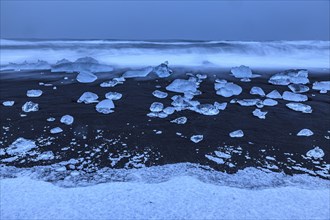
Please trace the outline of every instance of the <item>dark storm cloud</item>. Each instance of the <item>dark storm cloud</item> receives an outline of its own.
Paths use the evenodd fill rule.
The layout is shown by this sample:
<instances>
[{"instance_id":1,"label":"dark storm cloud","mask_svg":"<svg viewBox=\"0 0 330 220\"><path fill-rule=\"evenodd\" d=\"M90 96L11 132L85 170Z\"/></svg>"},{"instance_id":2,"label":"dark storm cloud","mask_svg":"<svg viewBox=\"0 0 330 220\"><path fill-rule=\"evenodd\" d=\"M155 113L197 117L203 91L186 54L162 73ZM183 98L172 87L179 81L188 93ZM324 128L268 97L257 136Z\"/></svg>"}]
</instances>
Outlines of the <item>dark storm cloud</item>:
<instances>
[{"instance_id":1,"label":"dark storm cloud","mask_svg":"<svg viewBox=\"0 0 330 220\"><path fill-rule=\"evenodd\" d=\"M202 40L329 40L329 1L310 1L188 1L106 1L1 1L1 38L53 38L90 39L95 38L118 39L179 39Z\"/></svg>"}]
</instances>

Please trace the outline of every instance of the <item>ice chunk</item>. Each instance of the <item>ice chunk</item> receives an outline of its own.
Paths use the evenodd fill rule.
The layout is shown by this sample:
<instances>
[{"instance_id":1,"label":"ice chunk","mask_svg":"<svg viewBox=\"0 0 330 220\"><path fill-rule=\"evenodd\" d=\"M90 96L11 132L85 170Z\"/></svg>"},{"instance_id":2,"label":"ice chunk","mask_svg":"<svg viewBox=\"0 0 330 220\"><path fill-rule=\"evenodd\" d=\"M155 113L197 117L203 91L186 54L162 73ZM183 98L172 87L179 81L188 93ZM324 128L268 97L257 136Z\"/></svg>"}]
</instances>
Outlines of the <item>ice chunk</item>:
<instances>
[{"instance_id":1,"label":"ice chunk","mask_svg":"<svg viewBox=\"0 0 330 220\"><path fill-rule=\"evenodd\" d=\"M262 101L262 104L266 106L274 106L278 104L279 103L275 100L271 99L266 99Z\"/></svg>"},{"instance_id":2,"label":"ice chunk","mask_svg":"<svg viewBox=\"0 0 330 220\"><path fill-rule=\"evenodd\" d=\"M330 81L323 81L319 82L314 82L313 85L312 89L317 90L319 90L321 94L322 93L327 93L327 91L330 91Z\"/></svg>"},{"instance_id":3,"label":"ice chunk","mask_svg":"<svg viewBox=\"0 0 330 220\"><path fill-rule=\"evenodd\" d=\"M108 99L114 100L118 100L122 98L122 94L117 92L109 92L105 94L105 97Z\"/></svg>"},{"instance_id":4,"label":"ice chunk","mask_svg":"<svg viewBox=\"0 0 330 220\"><path fill-rule=\"evenodd\" d=\"M282 99L282 95L276 90L274 90L272 91L266 95L267 98L274 99Z\"/></svg>"},{"instance_id":5,"label":"ice chunk","mask_svg":"<svg viewBox=\"0 0 330 220\"><path fill-rule=\"evenodd\" d=\"M41 96L43 92L40 90L28 90L26 94L28 97L40 97Z\"/></svg>"},{"instance_id":6,"label":"ice chunk","mask_svg":"<svg viewBox=\"0 0 330 220\"><path fill-rule=\"evenodd\" d=\"M220 103L218 102L214 102L214 106L219 110L225 110L225 109L227 106L227 102Z\"/></svg>"},{"instance_id":7,"label":"ice chunk","mask_svg":"<svg viewBox=\"0 0 330 220\"><path fill-rule=\"evenodd\" d=\"M155 102L151 104L150 109L151 112L161 112L163 110L164 106L162 103L158 102Z\"/></svg>"},{"instance_id":8,"label":"ice chunk","mask_svg":"<svg viewBox=\"0 0 330 220\"><path fill-rule=\"evenodd\" d=\"M21 137L17 139L6 149L6 153L10 155L22 156L26 154L26 153L32 149L37 147L34 141L30 140Z\"/></svg>"},{"instance_id":9,"label":"ice chunk","mask_svg":"<svg viewBox=\"0 0 330 220\"><path fill-rule=\"evenodd\" d=\"M1 104L3 104L3 106L9 107L14 105L15 103L15 101L5 101Z\"/></svg>"},{"instance_id":10,"label":"ice chunk","mask_svg":"<svg viewBox=\"0 0 330 220\"><path fill-rule=\"evenodd\" d=\"M192 82L188 80L180 79L175 79L171 84L166 87L166 90L174 92L182 93L189 92L195 92L197 91L197 87L196 83Z\"/></svg>"},{"instance_id":11,"label":"ice chunk","mask_svg":"<svg viewBox=\"0 0 330 220\"><path fill-rule=\"evenodd\" d=\"M308 100L308 97L306 95L293 93L291 92L285 91L282 96L284 100L291 101L299 102L303 102Z\"/></svg>"},{"instance_id":12,"label":"ice chunk","mask_svg":"<svg viewBox=\"0 0 330 220\"><path fill-rule=\"evenodd\" d=\"M243 131L241 130L237 130L232 132L229 134L230 137L235 138L243 137L244 135Z\"/></svg>"},{"instance_id":13,"label":"ice chunk","mask_svg":"<svg viewBox=\"0 0 330 220\"><path fill-rule=\"evenodd\" d=\"M48 123L49 122L51 122L55 121L55 118L51 117L49 118L47 118Z\"/></svg>"},{"instance_id":14,"label":"ice chunk","mask_svg":"<svg viewBox=\"0 0 330 220\"><path fill-rule=\"evenodd\" d=\"M151 112L147 114L148 117L152 117L165 118L169 115L164 112Z\"/></svg>"},{"instance_id":15,"label":"ice chunk","mask_svg":"<svg viewBox=\"0 0 330 220\"><path fill-rule=\"evenodd\" d=\"M187 118L183 116L184 117L180 117L175 119L171 121L172 123L181 124L185 124L187 122Z\"/></svg>"},{"instance_id":16,"label":"ice chunk","mask_svg":"<svg viewBox=\"0 0 330 220\"><path fill-rule=\"evenodd\" d=\"M55 157L53 152L51 151L47 151L45 152L44 152L38 155L38 157L36 159L37 161L42 160L51 160L55 158L53 157Z\"/></svg>"},{"instance_id":17,"label":"ice chunk","mask_svg":"<svg viewBox=\"0 0 330 220\"><path fill-rule=\"evenodd\" d=\"M159 90L155 90L152 94L154 94L152 95L158 98L165 98L169 95L165 92L163 92Z\"/></svg>"},{"instance_id":18,"label":"ice chunk","mask_svg":"<svg viewBox=\"0 0 330 220\"><path fill-rule=\"evenodd\" d=\"M301 84L291 84L288 86L292 92L297 93L303 93L309 91L309 87Z\"/></svg>"},{"instance_id":19,"label":"ice chunk","mask_svg":"<svg viewBox=\"0 0 330 220\"><path fill-rule=\"evenodd\" d=\"M223 164L226 162L221 158L216 157L209 155L205 155L206 158L218 164Z\"/></svg>"},{"instance_id":20,"label":"ice chunk","mask_svg":"<svg viewBox=\"0 0 330 220\"><path fill-rule=\"evenodd\" d=\"M237 100L237 103L241 105L242 106L253 106L257 105L258 102L262 102L261 101L260 99L243 99L241 100Z\"/></svg>"},{"instance_id":21,"label":"ice chunk","mask_svg":"<svg viewBox=\"0 0 330 220\"><path fill-rule=\"evenodd\" d=\"M67 125L71 125L74 121L74 118L70 115L65 115L61 117L60 122Z\"/></svg>"},{"instance_id":22,"label":"ice chunk","mask_svg":"<svg viewBox=\"0 0 330 220\"><path fill-rule=\"evenodd\" d=\"M253 112L253 115L259 118L260 119L265 119L265 117L268 112L264 111L266 112L264 112L259 109L255 109Z\"/></svg>"},{"instance_id":23,"label":"ice chunk","mask_svg":"<svg viewBox=\"0 0 330 220\"><path fill-rule=\"evenodd\" d=\"M174 106L177 111L179 111L187 109L192 108L200 104L198 101L194 101L189 99L185 97L179 96L181 95L177 95L170 98L174 101L171 104Z\"/></svg>"},{"instance_id":24,"label":"ice chunk","mask_svg":"<svg viewBox=\"0 0 330 220\"><path fill-rule=\"evenodd\" d=\"M242 65L238 67L234 67L231 69L231 73L235 76L233 77L240 78L251 78L252 76L252 70L247 66Z\"/></svg>"},{"instance_id":25,"label":"ice chunk","mask_svg":"<svg viewBox=\"0 0 330 220\"><path fill-rule=\"evenodd\" d=\"M100 84L100 87L113 87L119 84L123 84L123 82L124 81L118 80L122 78L115 78L109 81L106 81Z\"/></svg>"},{"instance_id":26,"label":"ice chunk","mask_svg":"<svg viewBox=\"0 0 330 220\"><path fill-rule=\"evenodd\" d=\"M222 158L227 159L231 158L231 155L220 151L214 151L215 155L218 157Z\"/></svg>"},{"instance_id":27,"label":"ice chunk","mask_svg":"<svg viewBox=\"0 0 330 220\"><path fill-rule=\"evenodd\" d=\"M263 97L264 95L265 97L265 93L262 88L258 87L252 87L250 91L250 94L255 95L259 95Z\"/></svg>"},{"instance_id":28,"label":"ice chunk","mask_svg":"<svg viewBox=\"0 0 330 220\"><path fill-rule=\"evenodd\" d=\"M307 70L299 70L297 71L287 71L283 73L279 73L274 75L269 79L269 83L276 85L289 85L290 83L299 84L305 84L309 83L308 74Z\"/></svg>"},{"instance_id":29,"label":"ice chunk","mask_svg":"<svg viewBox=\"0 0 330 220\"><path fill-rule=\"evenodd\" d=\"M217 90L216 93L218 95L220 95L224 97L230 97L234 95L238 95L242 92L242 88L238 85L235 84L231 82L228 82L224 80L223 81L219 81L215 83L215 90Z\"/></svg>"},{"instance_id":30,"label":"ice chunk","mask_svg":"<svg viewBox=\"0 0 330 220\"><path fill-rule=\"evenodd\" d=\"M299 103L287 103L286 106L291 109L295 111L299 111L303 113L312 113L312 109L311 106L305 104Z\"/></svg>"},{"instance_id":31,"label":"ice chunk","mask_svg":"<svg viewBox=\"0 0 330 220\"><path fill-rule=\"evenodd\" d=\"M55 134L63 132L63 130L59 127L54 127L56 128L52 128L50 131L51 134Z\"/></svg>"},{"instance_id":32,"label":"ice chunk","mask_svg":"<svg viewBox=\"0 0 330 220\"><path fill-rule=\"evenodd\" d=\"M90 92L84 92L78 100L77 102L80 103L84 102L86 104L98 102L98 95L94 93Z\"/></svg>"},{"instance_id":33,"label":"ice chunk","mask_svg":"<svg viewBox=\"0 0 330 220\"><path fill-rule=\"evenodd\" d=\"M81 71L77 76L76 78L78 82L83 83L91 83L95 81L96 79L97 81L97 76L90 72L86 71Z\"/></svg>"},{"instance_id":34,"label":"ice chunk","mask_svg":"<svg viewBox=\"0 0 330 220\"><path fill-rule=\"evenodd\" d=\"M105 72L109 72L113 70L111 66L100 64L98 61L91 57L84 57L78 59L74 62L70 62L70 61L64 59L59 61L54 65L52 66L51 71L54 72L66 72L70 73L75 72L81 72L85 71L93 73Z\"/></svg>"},{"instance_id":35,"label":"ice chunk","mask_svg":"<svg viewBox=\"0 0 330 220\"><path fill-rule=\"evenodd\" d=\"M323 150L319 147L315 147L314 149L310 150L306 153L307 156L315 159L319 159L323 157L324 157L325 154Z\"/></svg>"},{"instance_id":36,"label":"ice chunk","mask_svg":"<svg viewBox=\"0 0 330 220\"><path fill-rule=\"evenodd\" d=\"M132 70L126 71L123 75L124 78L130 78L141 77L145 77L150 73L152 72L153 68L151 67L146 67L146 68L138 70Z\"/></svg>"},{"instance_id":37,"label":"ice chunk","mask_svg":"<svg viewBox=\"0 0 330 220\"><path fill-rule=\"evenodd\" d=\"M200 104L190 109L198 113L205 115L217 115L219 113L219 109L213 105L211 104Z\"/></svg>"},{"instance_id":38,"label":"ice chunk","mask_svg":"<svg viewBox=\"0 0 330 220\"><path fill-rule=\"evenodd\" d=\"M100 113L107 114L112 113L113 111L114 106L115 108L113 101L109 99L107 99L100 101L96 106L96 111Z\"/></svg>"},{"instance_id":39,"label":"ice chunk","mask_svg":"<svg viewBox=\"0 0 330 220\"><path fill-rule=\"evenodd\" d=\"M203 135L194 135L192 136L191 136L190 140L195 143L197 143L203 140Z\"/></svg>"},{"instance_id":40,"label":"ice chunk","mask_svg":"<svg viewBox=\"0 0 330 220\"><path fill-rule=\"evenodd\" d=\"M303 129L297 133L297 136L312 136L314 133L309 129Z\"/></svg>"},{"instance_id":41,"label":"ice chunk","mask_svg":"<svg viewBox=\"0 0 330 220\"><path fill-rule=\"evenodd\" d=\"M25 103L22 107L22 111L27 112L34 112L39 110L39 106L38 104L31 101L29 101Z\"/></svg>"},{"instance_id":42,"label":"ice chunk","mask_svg":"<svg viewBox=\"0 0 330 220\"><path fill-rule=\"evenodd\" d=\"M167 61L154 68L154 71L157 76L158 74L158 77L163 78L167 77L171 75L173 71L168 67L168 63Z\"/></svg>"},{"instance_id":43,"label":"ice chunk","mask_svg":"<svg viewBox=\"0 0 330 220\"><path fill-rule=\"evenodd\" d=\"M175 108L173 107L167 107L163 109L163 112L169 115L174 113L175 112Z\"/></svg>"}]
</instances>

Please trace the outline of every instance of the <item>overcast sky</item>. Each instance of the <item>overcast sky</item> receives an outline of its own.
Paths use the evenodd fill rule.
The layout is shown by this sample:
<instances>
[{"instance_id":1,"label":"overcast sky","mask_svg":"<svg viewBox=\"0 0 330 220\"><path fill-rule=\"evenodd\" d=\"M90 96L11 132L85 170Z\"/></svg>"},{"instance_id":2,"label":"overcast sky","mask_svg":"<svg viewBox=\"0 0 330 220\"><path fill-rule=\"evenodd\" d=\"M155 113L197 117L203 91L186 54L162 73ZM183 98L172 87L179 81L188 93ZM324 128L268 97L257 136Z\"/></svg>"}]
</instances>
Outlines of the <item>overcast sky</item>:
<instances>
[{"instance_id":1,"label":"overcast sky","mask_svg":"<svg viewBox=\"0 0 330 220\"><path fill-rule=\"evenodd\" d=\"M88 39L151 39L155 40L164 39L210 40L329 40L329 1L293 1L186 1L80 1L1 1L1 38L7 38Z\"/></svg>"}]
</instances>

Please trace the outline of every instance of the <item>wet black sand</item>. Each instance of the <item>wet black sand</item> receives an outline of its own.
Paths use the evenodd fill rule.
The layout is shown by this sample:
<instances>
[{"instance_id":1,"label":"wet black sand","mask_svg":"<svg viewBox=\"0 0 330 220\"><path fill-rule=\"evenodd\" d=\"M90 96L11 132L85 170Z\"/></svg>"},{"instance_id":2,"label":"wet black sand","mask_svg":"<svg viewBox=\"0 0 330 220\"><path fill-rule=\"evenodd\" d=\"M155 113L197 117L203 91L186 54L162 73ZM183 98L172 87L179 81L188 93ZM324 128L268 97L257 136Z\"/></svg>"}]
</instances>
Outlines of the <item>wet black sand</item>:
<instances>
[{"instance_id":1,"label":"wet black sand","mask_svg":"<svg viewBox=\"0 0 330 220\"><path fill-rule=\"evenodd\" d=\"M1 105L0 123L1 127L0 142L1 148L7 147L19 137L35 140L41 152L52 150L56 157L52 160L34 161L28 157L5 164L20 167L31 167L37 165L48 165L72 159L83 158L86 162L81 169L90 172L103 167L126 168L139 167L142 163L146 166L169 164L183 162L199 163L203 165L208 165L217 170L231 173L246 167L266 167L273 164L279 167L270 170L277 171L283 171L288 174L302 172L291 168L299 163L301 167L316 171L318 166L330 163L330 140L324 137L330 135L330 93L322 94L312 89L307 93L309 100L305 103L313 107L313 114L305 114L288 109L285 105L288 101L278 100L279 104L272 107L263 106L262 111L269 111L264 121L252 115L253 107L243 107L237 104L228 104L232 98L259 98L258 96L248 94L252 86L260 86L267 93L276 88L280 93L284 91L290 91L287 86L277 86L267 83L272 71L247 83L241 82L228 74L215 71L205 80L201 84L200 89L203 93L193 99L203 103L228 102L227 108L215 116L204 116L188 110L174 113L166 118L151 118L147 116L151 103L156 101L161 102L166 106L170 106L172 96L178 93L168 92L169 95L166 99L159 99L153 96L152 92L156 89L167 92L164 88L175 78L181 78L188 79L185 75L177 76L182 70L174 70L177 74L171 77L163 79L128 79L124 84L109 88L103 88L99 86L101 82L111 79L113 75L105 74L98 74L99 79L93 83L87 84L78 83L75 79L76 74L60 73L51 73L47 71L1 73L1 81L0 88L1 102L9 100L15 101L15 105L11 107L5 107ZM95 109L95 104L85 104L77 103L78 98L86 91L97 93L101 101L106 93L112 91L123 93L123 97L115 103L115 112L108 115L98 113ZM214 73L220 79L227 79L240 85L244 90L241 95L228 98L216 95L214 88ZM205 158L206 154L212 155L215 150L231 152L238 148L241 153L231 153L232 157L228 159L226 164L218 164ZM316 146L321 147L325 154L324 158L316 163L303 157L310 150ZM40 108L38 112L23 113L21 107L27 101L32 101L38 103ZM309 73L310 82L329 80L329 74L317 74ZM42 97L34 98L26 97L26 91L31 89L41 89L43 93ZM75 122L70 126L60 123L60 117L67 114L73 115ZM315 133L312 137L297 137L296 135L302 128L309 128ZM244 138L230 138L228 133L241 128L244 132ZM185 125L174 124L169 121L181 116L185 116L189 119ZM190 137L197 134L204 134L204 140L196 144L190 141ZM50 129L58 126L62 128L64 132L57 134L50 134ZM112 164L109 154L114 158L125 155L118 163ZM40 86L39 82L50 83L57 88ZM129 163L133 157L143 155L134 163ZM53 117L57 120L53 122L46 121L48 117ZM265 159L266 156L275 157L275 161ZM5 154L0 156L1 160L10 156ZM154 130L163 132L157 135ZM228 167L229 162L236 166ZM69 150L61 149L69 146ZM26 114L26 118L19 115ZM63 80L66 75L69 79ZM176 135L178 131L182 136ZM162 88L156 88L157 84Z\"/></svg>"}]
</instances>

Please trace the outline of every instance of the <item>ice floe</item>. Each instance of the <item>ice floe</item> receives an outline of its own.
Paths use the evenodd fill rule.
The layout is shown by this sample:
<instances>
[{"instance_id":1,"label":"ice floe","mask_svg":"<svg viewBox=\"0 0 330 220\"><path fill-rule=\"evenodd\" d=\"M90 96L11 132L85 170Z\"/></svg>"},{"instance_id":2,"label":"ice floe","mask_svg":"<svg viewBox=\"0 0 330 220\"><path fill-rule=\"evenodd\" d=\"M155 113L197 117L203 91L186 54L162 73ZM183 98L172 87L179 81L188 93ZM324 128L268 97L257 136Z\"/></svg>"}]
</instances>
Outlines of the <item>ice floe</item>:
<instances>
[{"instance_id":1,"label":"ice floe","mask_svg":"<svg viewBox=\"0 0 330 220\"><path fill-rule=\"evenodd\" d=\"M306 95L293 93L294 92L285 91L282 96L284 100L298 102L303 102L308 100L308 97Z\"/></svg>"},{"instance_id":2,"label":"ice floe","mask_svg":"<svg viewBox=\"0 0 330 220\"><path fill-rule=\"evenodd\" d=\"M235 95L239 95L242 91L242 88L238 85L231 82L227 82L226 80L220 80L222 81L217 81L215 82L215 86L216 94L225 97L230 97Z\"/></svg>"},{"instance_id":3,"label":"ice floe","mask_svg":"<svg viewBox=\"0 0 330 220\"><path fill-rule=\"evenodd\" d=\"M97 80L97 76L90 72L86 71L83 71L79 72L79 73L76 78L77 81L81 83L91 83Z\"/></svg>"},{"instance_id":4,"label":"ice floe","mask_svg":"<svg viewBox=\"0 0 330 220\"><path fill-rule=\"evenodd\" d=\"M60 122L67 125L71 125L74 121L74 120L73 116L69 115L65 115L61 117Z\"/></svg>"},{"instance_id":5,"label":"ice floe","mask_svg":"<svg viewBox=\"0 0 330 220\"><path fill-rule=\"evenodd\" d=\"M168 63L167 61L154 68L153 72L158 76L158 77L163 78L167 77L171 75L173 71L168 67Z\"/></svg>"},{"instance_id":6,"label":"ice floe","mask_svg":"<svg viewBox=\"0 0 330 220\"><path fill-rule=\"evenodd\" d=\"M273 99L268 99L270 98L263 100L262 103L264 106L274 106L278 104L279 103L275 100Z\"/></svg>"},{"instance_id":7,"label":"ice floe","mask_svg":"<svg viewBox=\"0 0 330 220\"><path fill-rule=\"evenodd\" d=\"M298 111L304 113L312 113L312 107L308 105L300 103L287 103L286 106L291 109L295 111Z\"/></svg>"},{"instance_id":8,"label":"ice floe","mask_svg":"<svg viewBox=\"0 0 330 220\"><path fill-rule=\"evenodd\" d=\"M147 67L142 69L136 70L129 70L124 73L122 77L127 78L128 78L145 77L154 70L153 69L152 67Z\"/></svg>"},{"instance_id":9,"label":"ice floe","mask_svg":"<svg viewBox=\"0 0 330 220\"><path fill-rule=\"evenodd\" d=\"M182 93L189 92L196 92L197 90L197 86L195 82L192 82L188 80L180 79L175 79L171 84L166 87L166 90L174 92Z\"/></svg>"},{"instance_id":10,"label":"ice floe","mask_svg":"<svg viewBox=\"0 0 330 220\"><path fill-rule=\"evenodd\" d=\"M40 97L42 94L43 93L42 90L28 90L26 94L28 97Z\"/></svg>"},{"instance_id":11,"label":"ice floe","mask_svg":"<svg viewBox=\"0 0 330 220\"><path fill-rule=\"evenodd\" d=\"M163 110L164 106L162 103L158 102L155 102L151 104L150 109L151 112L161 112Z\"/></svg>"},{"instance_id":12,"label":"ice floe","mask_svg":"<svg viewBox=\"0 0 330 220\"><path fill-rule=\"evenodd\" d=\"M25 155L28 151L37 147L35 143L35 141L29 140L21 137L17 139L6 149L6 153L10 155L21 156Z\"/></svg>"},{"instance_id":13,"label":"ice floe","mask_svg":"<svg viewBox=\"0 0 330 220\"><path fill-rule=\"evenodd\" d=\"M266 118L266 114L269 112L264 111L266 112L264 112L259 109L255 109L252 113L254 113L252 114L260 119L265 119Z\"/></svg>"},{"instance_id":14,"label":"ice floe","mask_svg":"<svg viewBox=\"0 0 330 220\"><path fill-rule=\"evenodd\" d=\"M237 130L232 132L229 134L230 137L235 138L243 137L244 136L244 132L241 130Z\"/></svg>"},{"instance_id":15,"label":"ice floe","mask_svg":"<svg viewBox=\"0 0 330 220\"><path fill-rule=\"evenodd\" d=\"M109 92L105 94L105 98L112 100L118 100L122 98L122 94L117 92Z\"/></svg>"},{"instance_id":16,"label":"ice floe","mask_svg":"<svg viewBox=\"0 0 330 220\"><path fill-rule=\"evenodd\" d=\"M303 129L297 133L297 136L312 136L314 133L309 129Z\"/></svg>"},{"instance_id":17,"label":"ice floe","mask_svg":"<svg viewBox=\"0 0 330 220\"><path fill-rule=\"evenodd\" d=\"M114 105L113 101L109 99L107 99L100 101L96 106L96 111L100 113L107 114L112 113L115 106Z\"/></svg>"},{"instance_id":18,"label":"ice floe","mask_svg":"<svg viewBox=\"0 0 330 220\"><path fill-rule=\"evenodd\" d=\"M15 103L15 101L5 101L1 104L4 106L9 107L14 105Z\"/></svg>"},{"instance_id":19,"label":"ice floe","mask_svg":"<svg viewBox=\"0 0 330 220\"><path fill-rule=\"evenodd\" d=\"M158 98L162 98L160 99L165 98L168 96L168 93L160 91L161 90L156 90L152 93L153 95L154 96Z\"/></svg>"},{"instance_id":20,"label":"ice floe","mask_svg":"<svg viewBox=\"0 0 330 220\"><path fill-rule=\"evenodd\" d=\"M305 154L309 157L316 159L322 159L320 158L324 157L325 153L324 152L320 147L314 147L316 148L310 150Z\"/></svg>"},{"instance_id":21,"label":"ice floe","mask_svg":"<svg viewBox=\"0 0 330 220\"><path fill-rule=\"evenodd\" d=\"M194 135L190 137L190 140L195 143L198 143L202 141L203 139L203 135Z\"/></svg>"},{"instance_id":22,"label":"ice floe","mask_svg":"<svg viewBox=\"0 0 330 220\"><path fill-rule=\"evenodd\" d=\"M187 122L187 118L184 116L177 118L171 121L172 123L181 124L185 124Z\"/></svg>"},{"instance_id":23,"label":"ice floe","mask_svg":"<svg viewBox=\"0 0 330 220\"><path fill-rule=\"evenodd\" d=\"M291 84L288 86L291 91L295 93L303 93L309 91L309 87L301 84Z\"/></svg>"},{"instance_id":24,"label":"ice floe","mask_svg":"<svg viewBox=\"0 0 330 220\"><path fill-rule=\"evenodd\" d=\"M27 112L34 112L39 110L39 106L38 104L31 101L27 101L22 107L22 111Z\"/></svg>"},{"instance_id":25,"label":"ice floe","mask_svg":"<svg viewBox=\"0 0 330 220\"><path fill-rule=\"evenodd\" d=\"M50 131L51 134L55 134L63 132L63 130L59 127L54 127L56 128L52 128Z\"/></svg>"},{"instance_id":26,"label":"ice floe","mask_svg":"<svg viewBox=\"0 0 330 220\"><path fill-rule=\"evenodd\" d=\"M305 84L309 83L308 75L308 71L306 70L297 70L295 71L288 71L281 73L276 74L271 77L268 82L275 85L289 85L290 83L299 84Z\"/></svg>"},{"instance_id":27,"label":"ice floe","mask_svg":"<svg viewBox=\"0 0 330 220\"><path fill-rule=\"evenodd\" d=\"M267 98L276 99L282 99L282 95L276 90L274 90L272 91L266 95Z\"/></svg>"},{"instance_id":28,"label":"ice floe","mask_svg":"<svg viewBox=\"0 0 330 220\"><path fill-rule=\"evenodd\" d=\"M312 89L315 90L319 90L321 94L322 93L327 93L327 91L330 91L330 81L323 81L319 82L314 82L313 85Z\"/></svg>"},{"instance_id":29,"label":"ice floe","mask_svg":"<svg viewBox=\"0 0 330 220\"><path fill-rule=\"evenodd\" d=\"M84 92L77 101L78 103L82 103L82 102L86 104L98 102L97 98L98 99L99 98L97 94L90 92Z\"/></svg>"},{"instance_id":30,"label":"ice floe","mask_svg":"<svg viewBox=\"0 0 330 220\"><path fill-rule=\"evenodd\" d=\"M265 97L265 93L262 88L258 87L255 87L255 86L251 88L250 93L250 94L255 95L259 95L263 97L264 95Z\"/></svg>"}]
</instances>

